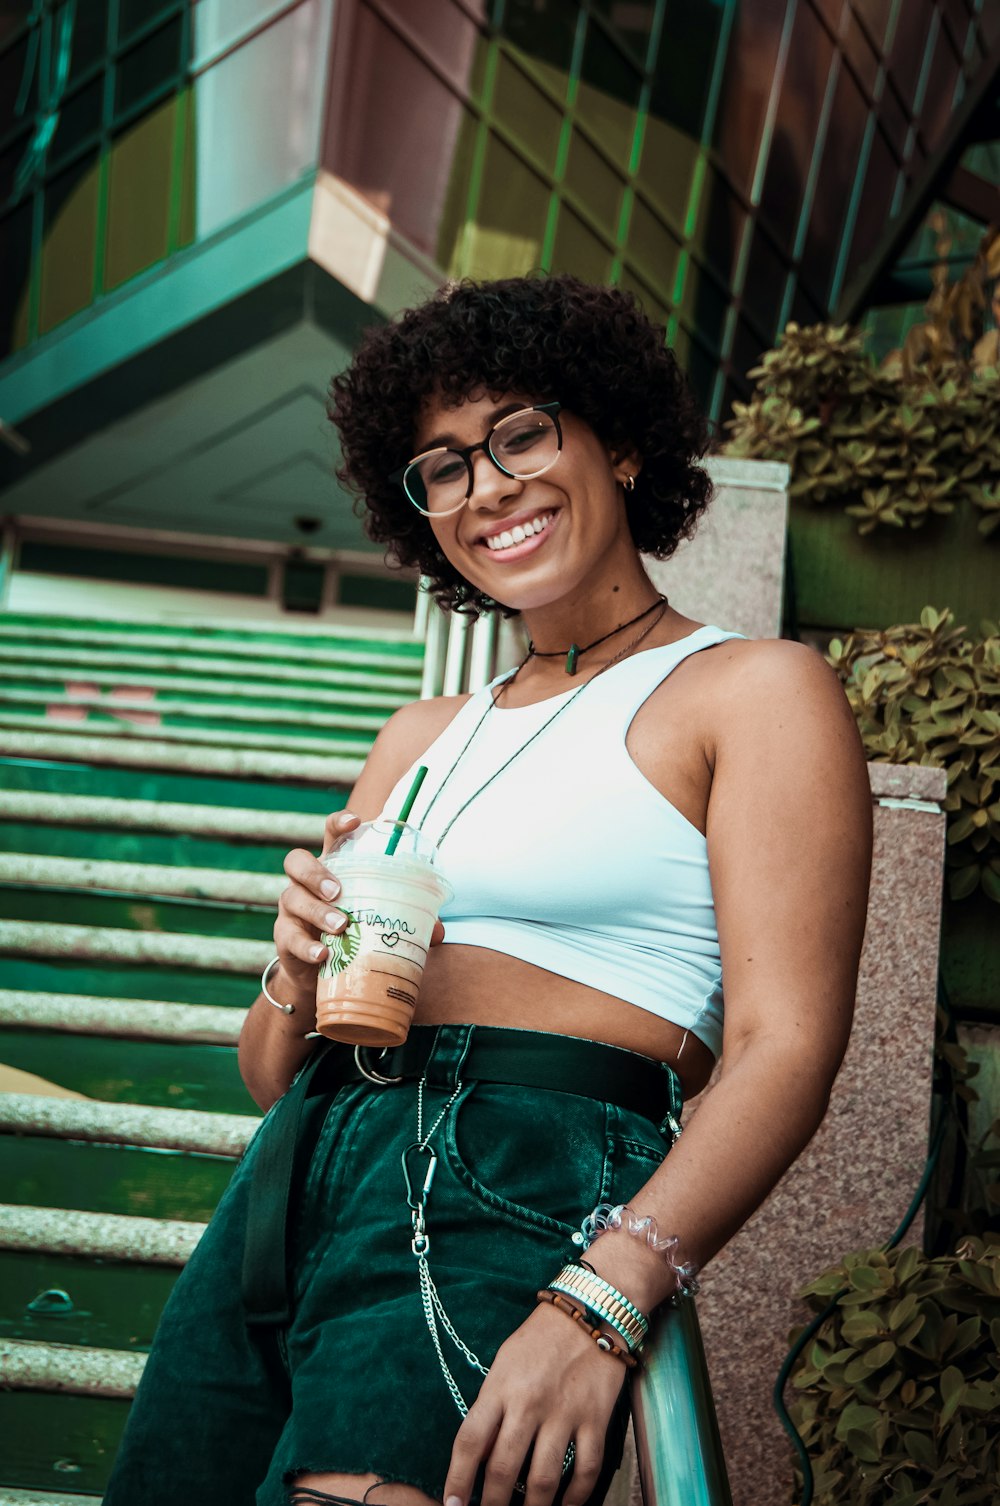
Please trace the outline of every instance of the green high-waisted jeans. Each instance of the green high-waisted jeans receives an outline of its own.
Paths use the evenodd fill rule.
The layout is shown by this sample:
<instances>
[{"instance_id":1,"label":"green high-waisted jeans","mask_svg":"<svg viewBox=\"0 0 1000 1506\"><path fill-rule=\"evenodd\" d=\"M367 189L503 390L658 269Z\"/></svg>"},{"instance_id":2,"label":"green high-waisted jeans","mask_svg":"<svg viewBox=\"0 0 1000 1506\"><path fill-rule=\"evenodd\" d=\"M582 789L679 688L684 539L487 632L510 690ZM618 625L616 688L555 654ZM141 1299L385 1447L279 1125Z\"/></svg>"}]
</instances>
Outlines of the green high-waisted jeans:
<instances>
[{"instance_id":1,"label":"green high-waisted jeans","mask_svg":"<svg viewBox=\"0 0 1000 1506\"><path fill-rule=\"evenodd\" d=\"M539 1087L469 1078L467 1064L478 1026L417 1027L427 1058L420 1075L385 1084L360 1076L349 1048L327 1048L305 1091L299 1080L263 1119L164 1311L106 1494L106 1506L286 1506L290 1481L305 1472L373 1473L387 1482L407 1482L440 1500L461 1416L435 1351L422 1300L402 1156L417 1140L418 1093L422 1092L424 1135L450 1106L429 1139L437 1161L425 1209L428 1271L458 1336L486 1367L535 1306L536 1292L581 1251L571 1238L595 1204L627 1202L650 1177L668 1150L681 1099L675 1073L643 1057L567 1037L547 1037L547 1065L526 1075L560 1085ZM598 1505L620 1460L628 1411L625 1387L608 1433L604 1471L591 1501ZM442 1332L444 1357L467 1405L474 1401L483 1377ZM266 1306L288 1284L269 1321L248 1323L243 1286L264 1283ZM594 1054L618 1068L614 1102L593 1096ZM641 1113L628 1105L630 1075L662 1083L662 1101L654 1111L647 1091ZM530 1061L538 1033L492 1029L487 1034ZM275 1163L295 1143L287 1194L275 1186ZM420 1184L430 1157L416 1155Z\"/></svg>"}]
</instances>

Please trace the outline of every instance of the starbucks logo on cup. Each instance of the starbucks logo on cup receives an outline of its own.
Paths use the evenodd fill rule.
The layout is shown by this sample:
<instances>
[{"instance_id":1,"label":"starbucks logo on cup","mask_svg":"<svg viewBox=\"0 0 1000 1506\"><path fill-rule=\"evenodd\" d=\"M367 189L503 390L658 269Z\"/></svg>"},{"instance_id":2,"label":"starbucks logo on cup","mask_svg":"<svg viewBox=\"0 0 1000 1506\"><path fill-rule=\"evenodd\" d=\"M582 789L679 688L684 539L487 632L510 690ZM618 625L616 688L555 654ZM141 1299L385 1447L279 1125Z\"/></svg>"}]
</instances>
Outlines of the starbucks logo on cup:
<instances>
[{"instance_id":1,"label":"starbucks logo on cup","mask_svg":"<svg viewBox=\"0 0 1000 1506\"><path fill-rule=\"evenodd\" d=\"M345 910L348 920L348 924L343 932L325 935L324 940L330 952L324 970L334 974L345 970L356 957L360 946L360 927L354 915Z\"/></svg>"}]
</instances>

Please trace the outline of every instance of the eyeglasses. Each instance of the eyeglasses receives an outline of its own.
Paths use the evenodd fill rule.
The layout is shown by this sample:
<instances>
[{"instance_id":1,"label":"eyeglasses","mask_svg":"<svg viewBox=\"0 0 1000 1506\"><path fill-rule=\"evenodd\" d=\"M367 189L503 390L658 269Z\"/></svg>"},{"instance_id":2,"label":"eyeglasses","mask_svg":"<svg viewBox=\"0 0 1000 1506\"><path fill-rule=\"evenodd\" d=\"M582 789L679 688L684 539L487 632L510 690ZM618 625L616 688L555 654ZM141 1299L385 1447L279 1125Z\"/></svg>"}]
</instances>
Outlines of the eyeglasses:
<instances>
[{"instance_id":1,"label":"eyeglasses","mask_svg":"<svg viewBox=\"0 0 1000 1506\"><path fill-rule=\"evenodd\" d=\"M417 456L390 478L402 485L408 499L417 510L427 517L444 516L458 511L472 495L474 480L472 456L482 449L501 473L514 479L525 480L541 475L556 462L562 447L562 433L558 418L560 402L550 402L520 410L499 420L480 442L461 449L443 447L430 450Z\"/></svg>"}]
</instances>

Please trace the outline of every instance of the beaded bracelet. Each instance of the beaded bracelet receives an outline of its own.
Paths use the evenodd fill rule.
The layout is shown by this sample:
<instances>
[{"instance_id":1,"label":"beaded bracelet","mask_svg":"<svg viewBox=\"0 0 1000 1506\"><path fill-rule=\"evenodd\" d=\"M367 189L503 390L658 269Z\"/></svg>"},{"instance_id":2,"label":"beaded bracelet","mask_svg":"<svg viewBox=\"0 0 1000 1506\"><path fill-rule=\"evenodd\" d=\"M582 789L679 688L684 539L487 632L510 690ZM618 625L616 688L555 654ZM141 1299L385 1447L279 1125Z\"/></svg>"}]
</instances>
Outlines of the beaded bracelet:
<instances>
[{"instance_id":1,"label":"beaded bracelet","mask_svg":"<svg viewBox=\"0 0 1000 1506\"><path fill-rule=\"evenodd\" d=\"M580 1230L572 1236L573 1243L586 1250L601 1233L624 1228L628 1233L644 1238L650 1249L663 1256L677 1283L676 1290L667 1300L673 1305L693 1296L701 1289L696 1277L698 1268L693 1262L678 1263L675 1258L680 1241L677 1235L659 1236L656 1219L651 1216L640 1216L628 1205L600 1204L583 1220Z\"/></svg>"},{"instance_id":2,"label":"beaded bracelet","mask_svg":"<svg viewBox=\"0 0 1000 1506\"><path fill-rule=\"evenodd\" d=\"M591 1326L584 1310L567 1300L563 1295L550 1289L544 1289L536 1294L538 1301L550 1304L570 1317L582 1327L595 1342L598 1348L619 1360L629 1369L635 1369L639 1362L637 1356L613 1341L599 1327Z\"/></svg>"}]
</instances>

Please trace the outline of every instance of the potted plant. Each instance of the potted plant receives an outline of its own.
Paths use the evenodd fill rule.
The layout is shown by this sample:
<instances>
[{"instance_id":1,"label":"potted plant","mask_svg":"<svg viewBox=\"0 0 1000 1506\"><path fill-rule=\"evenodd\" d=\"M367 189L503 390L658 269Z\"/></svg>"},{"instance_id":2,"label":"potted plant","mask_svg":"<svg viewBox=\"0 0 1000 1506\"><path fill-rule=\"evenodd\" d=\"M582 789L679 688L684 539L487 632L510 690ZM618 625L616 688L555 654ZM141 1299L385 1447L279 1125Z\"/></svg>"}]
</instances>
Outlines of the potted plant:
<instances>
[{"instance_id":1,"label":"potted plant","mask_svg":"<svg viewBox=\"0 0 1000 1506\"><path fill-rule=\"evenodd\" d=\"M827 628L851 622L875 628L914 619L925 601L944 598L965 621L995 610L1000 563L1000 385L997 332L988 321L1000 317L1000 232L990 231L965 276L949 285L945 265L937 267L925 321L911 330L902 348L876 366L859 331L843 326L789 324L779 342L752 372L755 388L747 403L736 403L725 453L735 456L786 461L790 467L789 571L798 623Z\"/></svg>"}]
</instances>

